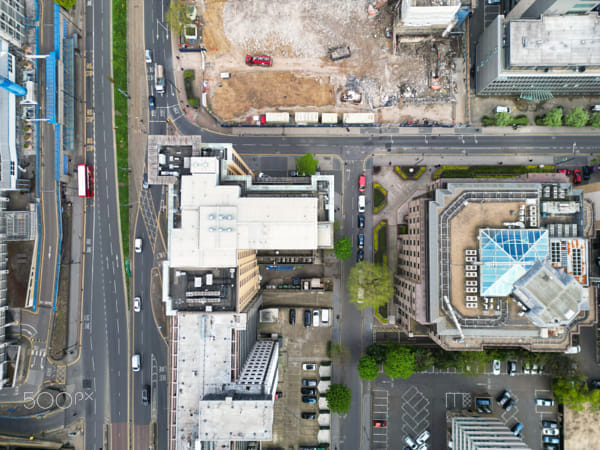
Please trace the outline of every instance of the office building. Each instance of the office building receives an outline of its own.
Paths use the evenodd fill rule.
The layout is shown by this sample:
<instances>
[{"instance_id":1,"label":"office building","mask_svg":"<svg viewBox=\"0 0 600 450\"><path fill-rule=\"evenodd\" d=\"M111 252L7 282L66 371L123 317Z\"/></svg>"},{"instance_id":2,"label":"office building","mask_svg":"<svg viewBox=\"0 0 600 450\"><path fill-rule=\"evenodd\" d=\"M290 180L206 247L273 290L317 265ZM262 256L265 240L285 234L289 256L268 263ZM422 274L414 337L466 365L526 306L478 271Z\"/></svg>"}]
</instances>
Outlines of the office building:
<instances>
[{"instance_id":1,"label":"office building","mask_svg":"<svg viewBox=\"0 0 600 450\"><path fill-rule=\"evenodd\" d=\"M24 44L25 22L25 0L0 0L0 39L4 39L19 49Z\"/></svg>"}]
</instances>

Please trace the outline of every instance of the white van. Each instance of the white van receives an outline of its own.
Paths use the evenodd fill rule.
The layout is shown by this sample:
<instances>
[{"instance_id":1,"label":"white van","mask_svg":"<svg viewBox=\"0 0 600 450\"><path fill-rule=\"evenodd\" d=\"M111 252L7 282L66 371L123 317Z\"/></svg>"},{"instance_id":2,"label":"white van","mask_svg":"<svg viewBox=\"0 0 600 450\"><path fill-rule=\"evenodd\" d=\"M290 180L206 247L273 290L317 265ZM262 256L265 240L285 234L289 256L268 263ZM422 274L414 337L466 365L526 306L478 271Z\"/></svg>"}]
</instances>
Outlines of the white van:
<instances>
[{"instance_id":1,"label":"white van","mask_svg":"<svg viewBox=\"0 0 600 450\"><path fill-rule=\"evenodd\" d=\"M366 200L365 196L363 195L359 195L358 200L358 211L359 213L363 213L365 212Z\"/></svg>"},{"instance_id":2,"label":"white van","mask_svg":"<svg viewBox=\"0 0 600 450\"><path fill-rule=\"evenodd\" d=\"M506 106L496 106L494 110L494 113L501 113L499 112L511 113L511 111L510 107Z\"/></svg>"},{"instance_id":3,"label":"white van","mask_svg":"<svg viewBox=\"0 0 600 450\"><path fill-rule=\"evenodd\" d=\"M231 76L229 72L221 72L220 74L220 78L223 79L229 79Z\"/></svg>"},{"instance_id":4,"label":"white van","mask_svg":"<svg viewBox=\"0 0 600 450\"><path fill-rule=\"evenodd\" d=\"M132 355L131 363L132 369L135 373L136 372L140 371L141 367L141 358L140 354L136 354Z\"/></svg>"},{"instance_id":5,"label":"white van","mask_svg":"<svg viewBox=\"0 0 600 450\"><path fill-rule=\"evenodd\" d=\"M321 318L320 318L322 326L329 326L329 309L321 309Z\"/></svg>"}]
</instances>

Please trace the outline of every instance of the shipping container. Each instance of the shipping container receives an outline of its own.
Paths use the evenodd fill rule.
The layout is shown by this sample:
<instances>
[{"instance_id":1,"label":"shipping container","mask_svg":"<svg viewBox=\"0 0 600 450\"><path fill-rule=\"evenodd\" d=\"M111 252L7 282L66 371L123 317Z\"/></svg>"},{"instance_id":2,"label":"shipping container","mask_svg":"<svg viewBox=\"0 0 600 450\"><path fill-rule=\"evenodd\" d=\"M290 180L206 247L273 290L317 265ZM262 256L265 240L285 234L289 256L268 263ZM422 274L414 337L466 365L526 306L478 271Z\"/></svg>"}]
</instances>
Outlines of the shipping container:
<instances>
[{"instance_id":1,"label":"shipping container","mask_svg":"<svg viewBox=\"0 0 600 450\"><path fill-rule=\"evenodd\" d=\"M291 122L290 121L290 114L286 112L280 112L276 113L266 113L265 116L265 122L268 124L275 124L280 123L282 124Z\"/></svg>"},{"instance_id":2,"label":"shipping container","mask_svg":"<svg viewBox=\"0 0 600 450\"><path fill-rule=\"evenodd\" d=\"M375 123L375 113L344 113L343 116L343 124L370 124Z\"/></svg>"},{"instance_id":3,"label":"shipping container","mask_svg":"<svg viewBox=\"0 0 600 450\"><path fill-rule=\"evenodd\" d=\"M319 113L317 112L296 112L294 115L294 120L296 124L317 124L318 122L319 117Z\"/></svg>"},{"instance_id":4,"label":"shipping container","mask_svg":"<svg viewBox=\"0 0 600 450\"><path fill-rule=\"evenodd\" d=\"M326 124L337 124L338 122L338 117L337 113L322 113L321 118L321 123Z\"/></svg>"}]
</instances>

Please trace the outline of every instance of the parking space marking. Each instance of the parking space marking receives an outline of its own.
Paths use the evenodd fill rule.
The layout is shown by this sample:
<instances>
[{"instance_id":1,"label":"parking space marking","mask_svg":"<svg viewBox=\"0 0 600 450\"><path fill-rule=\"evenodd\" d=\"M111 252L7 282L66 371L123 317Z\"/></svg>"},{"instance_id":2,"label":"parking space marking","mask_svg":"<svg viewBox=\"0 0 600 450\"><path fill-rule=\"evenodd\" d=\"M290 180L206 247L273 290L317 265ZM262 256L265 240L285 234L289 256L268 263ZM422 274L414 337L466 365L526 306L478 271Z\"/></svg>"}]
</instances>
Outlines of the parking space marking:
<instances>
[{"instance_id":1,"label":"parking space marking","mask_svg":"<svg viewBox=\"0 0 600 450\"><path fill-rule=\"evenodd\" d=\"M416 386L411 386L401 397L402 420L401 429L404 435L409 435L414 438L423 431L428 428L430 424L429 419L430 414L429 409L430 402Z\"/></svg>"},{"instance_id":2,"label":"parking space marking","mask_svg":"<svg viewBox=\"0 0 600 450\"><path fill-rule=\"evenodd\" d=\"M372 391L372 400L371 404L372 414L372 420L377 420L388 421L389 401L389 392L386 390L378 390L376 389ZM371 440L372 444L377 446L375 448L387 448L388 439L387 430L389 424L385 427L372 427Z\"/></svg>"}]
</instances>

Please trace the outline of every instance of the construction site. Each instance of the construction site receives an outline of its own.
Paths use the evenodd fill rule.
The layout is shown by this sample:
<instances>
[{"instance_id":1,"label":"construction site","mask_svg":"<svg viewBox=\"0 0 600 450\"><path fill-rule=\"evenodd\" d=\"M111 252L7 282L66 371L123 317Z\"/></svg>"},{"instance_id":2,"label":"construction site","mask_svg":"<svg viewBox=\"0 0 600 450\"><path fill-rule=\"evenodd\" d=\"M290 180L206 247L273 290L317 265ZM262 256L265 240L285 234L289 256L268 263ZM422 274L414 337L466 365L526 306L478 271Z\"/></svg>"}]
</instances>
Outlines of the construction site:
<instances>
[{"instance_id":1,"label":"construction site","mask_svg":"<svg viewBox=\"0 0 600 450\"><path fill-rule=\"evenodd\" d=\"M377 2L364 0L291 0L284 2L268 2L264 0L206 0L197 4L201 38L206 49L203 74L204 103L221 120L236 123L259 123L260 115L271 112L352 113L369 113L375 122L415 124L449 124L466 122L465 111L466 88L465 84L464 35L457 31L457 13L460 6L455 0L386 0Z\"/></svg>"}]
</instances>

